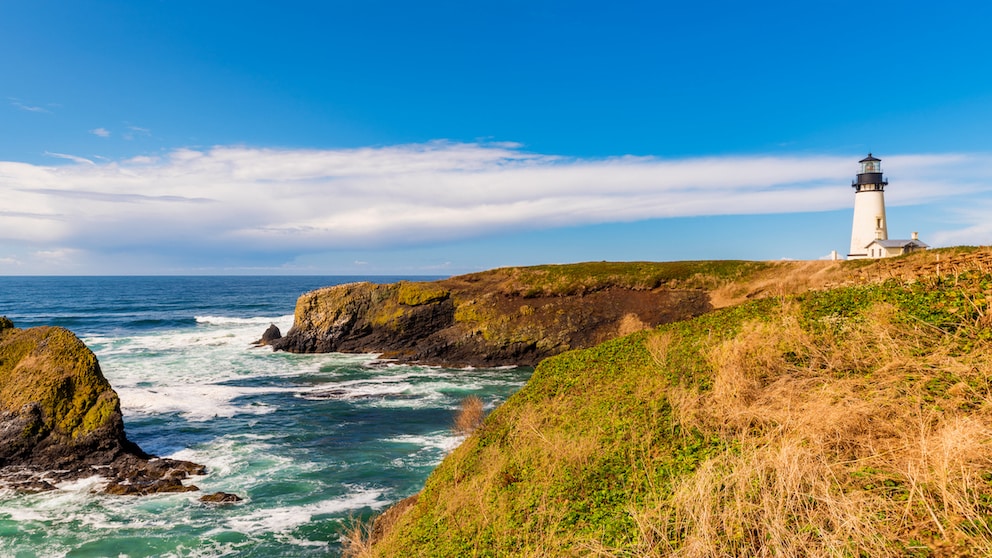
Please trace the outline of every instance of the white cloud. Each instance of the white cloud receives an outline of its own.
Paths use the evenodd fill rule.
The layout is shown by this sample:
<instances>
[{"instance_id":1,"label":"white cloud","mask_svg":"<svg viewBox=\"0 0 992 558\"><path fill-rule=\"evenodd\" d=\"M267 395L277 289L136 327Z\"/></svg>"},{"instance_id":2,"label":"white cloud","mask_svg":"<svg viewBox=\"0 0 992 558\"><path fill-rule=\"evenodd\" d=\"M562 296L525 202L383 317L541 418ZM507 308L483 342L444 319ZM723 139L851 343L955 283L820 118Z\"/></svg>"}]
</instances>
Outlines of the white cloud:
<instances>
[{"instance_id":1,"label":"white cloud","mask_svg":"<svg viewBox=\"0 0 992 558\"><path fill-rule=\"evenodd\" d=\"M79 250L68 248L59 248L61 249L45 250L39 250L32 255L40 259L52 262L62 262L72 260L79 252Z\"/></svg>"},{"instance_id":2,"label":"white cloud","mask_svg":"<svg viewBox=\"0 0 992 558\"><path fill-rule=\"evenodd\" d=\"M236 146L175 150L159 158L139 157L123 161L97 162L71 155L48 153L73 164L46 166L0 161L0 198L13 218L0 220L0 239L54 243L94 250L128 247L251 252L258 251L301 253L343 248L384 247L443 241L497 232L684 216L805 212L850 208L853 194L847 186L857 170L851 156L760 156L708 157L670 160L647 157L576 159L523 151L517 144L469 144L438 141L422 144L338 150L271 149ZM896 171L887 201L891 205L921 204L948 197L948 193L986 195L992 190L992 154L945 154L886 156L885 169Z\"/></svg>"},{"instance_id":3,"label":"white cloud","mask_svg":"<svg viewBox=\"0 0 992 558\"><path fill-rule=\"evenodd\" d=\"M149 129L132 125L127 125L127 131L122 134L122 137L126 140L130 141L135 139L136 136L151 136L151 130Z\"/></svg>"},{"instance_id":4,"label":"white cloud","mask_svg":"<svg viewBox=\"0 0 992 558\"><path fill-rule=\"evenodd\" d=\"M11 105L23 111L30 112L49 114L53 114L52 111L40 106L30 105L23 103L19 100L14 98L9 98Z\"/></svg>"},{"instance_id":5,"label":"white cloud","mask_svg":"<svg viewBox=\"0 0 992 558\"><path fill-rule=\"evenodd\" d=\"M111 132L104 128L100 127L95 129L90 130L90 133L97 136L105 138L110 136Z\"/></svg>"},{"instance_id":6,"label":"white cloud","mask_svg":"<svg viewBox=\"0 0 992 558\"><path fill-rule=\"evenodd\" d=\"M44 154L50 157L64 159L71 161L75 163L92 165L96 164L93 161L85 158L73 155L46 151Z\"/></svg>"},{"instance_id":7,"label":"white cloud","mask_svg":"<svg viewBox=\"0 0 992 558\"><path fill-rule=\"evenodd\" d=\"M955 213L955 222L958 228L936 231L927 242L934 246L975 245L992 245L992 199L982 199L959 208Z\"/></svg>"}]
</instances>

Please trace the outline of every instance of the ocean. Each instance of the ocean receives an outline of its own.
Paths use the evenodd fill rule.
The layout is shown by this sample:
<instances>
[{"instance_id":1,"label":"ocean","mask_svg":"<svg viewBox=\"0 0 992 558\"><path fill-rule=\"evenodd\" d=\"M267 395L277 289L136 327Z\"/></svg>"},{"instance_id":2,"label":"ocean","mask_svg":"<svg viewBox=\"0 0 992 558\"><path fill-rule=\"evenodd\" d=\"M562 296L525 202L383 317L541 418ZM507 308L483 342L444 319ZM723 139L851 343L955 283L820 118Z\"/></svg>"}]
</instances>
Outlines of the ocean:
<instances>
[{"instance_id":1,"label":"ocean","mask_svg":"<svg viewBox=\"0 0 992 558\"><path fill-rule=\"evenodd\" d=\"M289 329L297 296L314 288L360 280L391 282L401 277L197 277L0 277L0 312L20 328L54 324L73 330L97 355L103 372L120 397L127 435L148 453L206 464L209 473L192 481L201 492L133 497L98 495L98 477L60 486L56 491L34 494L0 491L0 557L97 557L334 556L340 554L342 533L351 522L367 518L419 490L432 469L461 441L450 429L460 401L468 395L480 396L489 411L526 383L530 368L458 369L393 364L376 360L375 355L341 354L297 355L250 347L273 322L285 333ZM232 492L245 500L228 506L199 503L199 495L219 491Z\"/></svg>"}]
</instances>

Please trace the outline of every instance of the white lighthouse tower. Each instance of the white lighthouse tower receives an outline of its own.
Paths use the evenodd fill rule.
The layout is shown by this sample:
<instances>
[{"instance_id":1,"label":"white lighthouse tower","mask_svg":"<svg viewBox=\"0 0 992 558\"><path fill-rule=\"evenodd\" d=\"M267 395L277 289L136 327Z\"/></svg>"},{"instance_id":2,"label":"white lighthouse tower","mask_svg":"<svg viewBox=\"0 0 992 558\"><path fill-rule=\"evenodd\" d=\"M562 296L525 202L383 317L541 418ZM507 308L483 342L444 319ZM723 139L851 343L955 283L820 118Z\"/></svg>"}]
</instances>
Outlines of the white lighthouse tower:
<instances>
[{"instance_id":1,"label":"white lighthouse tower","mask_svg":"<svg viewBox=\"0 0 992 558\"><path fill-rule=\"evenodd\" d=\"M860 161L860 171L852 185L855 191L854 215L850 251L847 259L880 258L890 257L928 249L928 245L920 240L917 233L913 232L910 239L902 240L889 240L883 189L889 184L883 177L879 159L870 154Z\"/></svg>"},{"instance_id":2,"label":"white lighthouse tower","mask_svg":"<svg viewBox=\"0 0 992 558\"><path fill-rule=\"evenodd\" d=\"M879 159L874 157L869 153L867 157L860 161L860 171L852 185L855 190L854 214L850 249L848 259L857 259L870 257L868 251L868 245L877 240L883 241L888 240L888 234L884 198L884 188L888 183L883 177Z\"/></svg>"}]
</instances>

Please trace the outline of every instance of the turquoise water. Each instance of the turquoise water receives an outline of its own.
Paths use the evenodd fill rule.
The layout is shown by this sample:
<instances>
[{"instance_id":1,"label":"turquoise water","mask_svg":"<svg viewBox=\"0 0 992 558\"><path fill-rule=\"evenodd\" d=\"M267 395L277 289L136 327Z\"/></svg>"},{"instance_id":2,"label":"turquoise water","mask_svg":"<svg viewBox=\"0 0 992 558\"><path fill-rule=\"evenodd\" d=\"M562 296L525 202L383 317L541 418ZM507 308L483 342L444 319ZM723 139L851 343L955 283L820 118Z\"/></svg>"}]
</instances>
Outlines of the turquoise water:
<instances>
[{"instance_id":1,"label":"turquoise water","mask_svg":"<svg viewBox=\"0 0 992 558\"><path fill-rule=\"evenodd\" d=\"M271 322L288 331L296 297L307 290L356 278L321 277L7 278L0 278L0 314L9 316L19 328L45 324L69 326L97 355L104 373L120 396L128 436L148 452L205 464L209 473L192 481L203 492L141 497L104 496L94 492L102 482L98 477L60 486L58 491L28 495L0 492L0 556L138 557L143 556L326 556L339 554L342 529L352 519L365 518L420 489L429 472L461 441L450 429L459 401L469 394L481 396L489 410L522 386L531 369L449 369L378 362L373 355L296 355L249 347ZM246 498L243 503L221 506L198 503L200 493L229 491Z\"/></svg>"}]
</instances>

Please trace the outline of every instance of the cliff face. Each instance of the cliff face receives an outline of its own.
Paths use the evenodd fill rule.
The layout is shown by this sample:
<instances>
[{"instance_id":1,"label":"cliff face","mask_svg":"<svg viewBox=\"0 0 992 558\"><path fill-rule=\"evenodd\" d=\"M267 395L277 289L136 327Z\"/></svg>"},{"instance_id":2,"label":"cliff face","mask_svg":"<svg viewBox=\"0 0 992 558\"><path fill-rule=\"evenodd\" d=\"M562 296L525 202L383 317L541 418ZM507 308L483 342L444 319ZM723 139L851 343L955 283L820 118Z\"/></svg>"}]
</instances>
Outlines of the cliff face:
<instances>
[{"instance_id":1,"label":"cliff face","mask_svg":"<svg viewBox=\"0 0 992 558\"><path fill-rule=\"evenodd\" d=\"M701 315L706 312L751 300L895 279L914 280L924 275L992 265L992 255L986 250L959 248L918 253L909 257L846 262L818 261L745 262L741 261L638 262L619 263L603 262L498 269L426 283L401 282L389 285L358 283L326 288L304 294L298 299L293 326L286 336L268 342L274 349L295 352L371 352L404 362L454 366L534 365L543 359L573 349L587 348L618 336Z\"/></svg>"},{"instance_id":2,"label":"cliff face","mask_svg":"<svg viewBox=\"0 0 992 558\"><path fill-rule=\"evenodd\" d=\"M622 334L696 316L713 309L706 288L721 285L727 278L755 272L767 265L751 262L721 262L717 269L712 262L697 262L612 264L604 263L502 269L427 283L402 282L388 285L357 283L320 289L299 297L293 326L286 336L270 344L277 350L296 352L374 352L399 361L452 366L534 365L542 359L571 349L588 347Z\"/></svg>"},{"instance_id":3,"label":"cliff face","mask_svg":"<svg viewBox=\"0 0 992 558\"><path fill-rule=\"evenodd\" d=\"M202 467L191 463L169 460L154 460L126 438L118 397L104 377L94 354L70 331L56 327L41 327L19 330L6 318L0 318L0 478L17 487L32 489L52 488L50 481L68 480L96 474L97 470L111 481L107 490L128 493L187 490L180 481L191 473L202 472Z\"/></svg>"}]
</instances>

